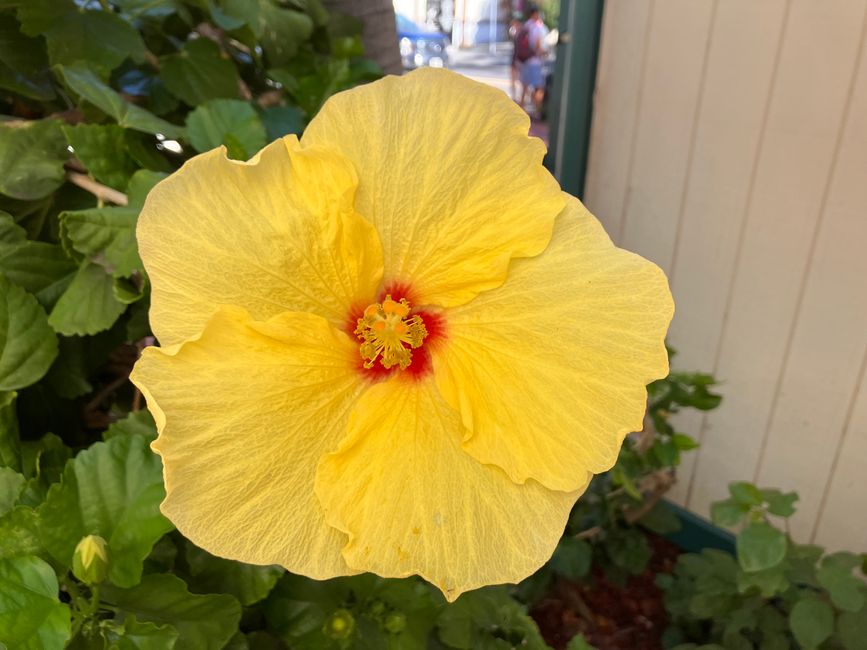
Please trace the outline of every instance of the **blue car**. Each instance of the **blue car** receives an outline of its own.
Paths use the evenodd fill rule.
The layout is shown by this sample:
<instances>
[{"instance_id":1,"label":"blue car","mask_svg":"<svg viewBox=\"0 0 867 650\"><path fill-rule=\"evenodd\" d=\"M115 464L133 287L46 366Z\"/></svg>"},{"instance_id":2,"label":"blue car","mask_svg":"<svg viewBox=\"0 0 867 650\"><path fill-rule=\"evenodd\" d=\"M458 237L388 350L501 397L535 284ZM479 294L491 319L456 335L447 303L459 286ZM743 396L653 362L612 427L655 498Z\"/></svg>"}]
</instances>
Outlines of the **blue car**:
<instances>
[{"instance_id":1,"label":"blue car","mask_svg":"<svg viewBox=\"0 0 867 650\"><path fill-rule=\"evenodd\" d=\"M397 32L402 60L404 68L410 69L427 66L432 67L448 67L448 55L447 51L448 39L444 34L421 27L401 14L397 14L396 19Z\"/></svg>"}]
</instances>

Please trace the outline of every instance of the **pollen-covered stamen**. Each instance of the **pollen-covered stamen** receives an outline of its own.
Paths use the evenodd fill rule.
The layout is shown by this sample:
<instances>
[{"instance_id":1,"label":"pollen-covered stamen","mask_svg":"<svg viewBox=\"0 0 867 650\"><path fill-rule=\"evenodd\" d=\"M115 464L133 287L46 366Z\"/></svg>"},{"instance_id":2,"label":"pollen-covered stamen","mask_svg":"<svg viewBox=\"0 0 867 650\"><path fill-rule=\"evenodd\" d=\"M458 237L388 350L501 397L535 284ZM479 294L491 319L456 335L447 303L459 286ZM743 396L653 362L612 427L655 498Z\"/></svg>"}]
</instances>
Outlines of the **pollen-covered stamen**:
<instances>
[{"instance_id":1,"label":"pollen-covered stamen","mask_svg":"<svg viewBox=\"0 0 867 650\"><path fill-rule=\"evenodd\" d=\"M358 319L355 333L361 342L360 353L363 359L365 368L372 368L378 358L384 368L388 369L398 364L402 370L410 365L412 358L412 350L421 346L428 333L420 316L409 316L410 306L406 298L396 302L388 294L382 303L373 303L365 309L362 317Z\"/></svg>"}]
</instances>

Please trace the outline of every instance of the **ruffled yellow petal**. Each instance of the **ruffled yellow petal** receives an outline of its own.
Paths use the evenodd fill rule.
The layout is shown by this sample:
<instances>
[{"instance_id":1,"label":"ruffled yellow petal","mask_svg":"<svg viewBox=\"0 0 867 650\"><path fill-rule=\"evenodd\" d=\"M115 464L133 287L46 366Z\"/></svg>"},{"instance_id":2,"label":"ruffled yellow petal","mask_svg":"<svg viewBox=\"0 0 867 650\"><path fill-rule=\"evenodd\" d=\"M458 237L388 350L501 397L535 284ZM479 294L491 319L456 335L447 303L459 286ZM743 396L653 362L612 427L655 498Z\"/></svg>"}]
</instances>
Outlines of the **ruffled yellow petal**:
<instances>
[{"instance_id":1,"label":"ruffled yellow petal","mask_svg":"<svg viewBox=\"0 0 867 650\"><path fill-rule=\"evenodd\" d=\"M348 435L337 451L322 458L315 485L329 523L350 534L344 556L350 567L388 577L403 577L417 573L435 585L452 601L467 590L489 584L517 582L536 570L549 558L564 529L567 516L579 492L553 492L532 481L517 486L498 468L481 465L460 449L462 430L459 415L443 401L432 381L414 381L399 377L376 385L363 395L351 417Z\"/></svg>"},{"instance_id":2,"label":"ruffled yellow petal","mask_svg":"<svg viewBox=\"0 0 867 650\"><path fill-rule=\"evenodd\" d=\"M480 462L498 465L517 483L532 478L552 489L572 490L584 483L586 471L598 473L613 466L626 433L641 430L646 406L646 384L667 374L668 368L664 339L674 309L666 278L659 268L638 256L614 247L596 219L575 199L569 198L568 207L558 219L549 249L536 258L513 262L506 284L446 313L447 341L433 349L434 374L447 401L461 412L464 425L471 431L462 447Z\"/></svg>"},{"instance_id":3,"label":"ruffled yellow petal","mask_svg":"<svg viewBox=\"0 0 867 650\"><path fill-rule=\"evenodd\" d=\"M137 234L141 256L152 282L151 327L163 346L177 343L198 333L218 305L238 305L249 311L255 320L265 320L284 311L305 311L320 315L343 327L351 306L370 303L382 278L382 255L375 229L352 209L357 181L352 164L337 154L313 148L302 149L294 135L270 144L247 163L227 159L224 147L195 157L151 192L139 218Z\"/></svg>"},{"instance_id":4,"label":"ruffled yellow petal","mask_svg":"<svg viewBox=\"0 0 867 650\"><path fill-rule=\"evenodd\" d=\"M348 537L325 523L322 510L314 495L314 475L320 456L336 448L346 429L350 410L363 387L357 376L357 347L347 335L332 328L323 318L311 314L285 313L266 322L253 322L244 310L223 308L207 324L200 338L167 349L147 348L135 368L131 379L141 389L156 420L160 437L152 444L163 460L167 496L160 509L188 539L215 555L255 564L279 564L292 571L319 579L352 573L340 555Z\"/></svg>"},{"instance_id":5,"label":"ruffled yellow petal","mask_svg":"<svg viewBox=\"0 0 867 650\"><path fill-rule=\"evenodd\" d=\"M410 283L410 300L415 304L458 305L471 299L477 292L498 286L505 278L510 258L537 255L548 243L554 219L565 204L556 182L542 166L545 147L540 140L528 137L529 119L504 93L445 70L422 69L401 77L390 77L333 96L306 129L302 143L328 146L344 154L354 163L359 175L357 210L376 225L383 245L386 285Z\"/></svg>"}]
</instances>

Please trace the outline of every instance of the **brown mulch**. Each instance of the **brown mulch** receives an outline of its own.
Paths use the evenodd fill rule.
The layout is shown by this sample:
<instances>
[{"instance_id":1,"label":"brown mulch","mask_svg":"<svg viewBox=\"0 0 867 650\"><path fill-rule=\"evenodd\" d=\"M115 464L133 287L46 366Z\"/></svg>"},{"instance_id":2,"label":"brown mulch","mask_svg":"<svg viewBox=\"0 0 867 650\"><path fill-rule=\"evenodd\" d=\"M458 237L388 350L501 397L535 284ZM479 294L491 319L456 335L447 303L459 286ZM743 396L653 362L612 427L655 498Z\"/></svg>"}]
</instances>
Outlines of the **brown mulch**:
<instances>
[{"instance_id":1,"label":"brown mulch","mask_svg":"<svg viewBox=\"0 0 867 650\"><path fill-rule=\"evenodd\" d=\"M548 594L530 611L547 643L557 650L562 650L573 636L582 633L587 641L598 650L662 650L661 638L667 622L661 591L654 583L657 573L671 573L681 549L664 538L651 535L649 540L653 549L653 555L645 572L628 580L625 586L611 583L600 569L594 569L592 578L581 582L558 579Z\"/></svg>"}]
</instances>

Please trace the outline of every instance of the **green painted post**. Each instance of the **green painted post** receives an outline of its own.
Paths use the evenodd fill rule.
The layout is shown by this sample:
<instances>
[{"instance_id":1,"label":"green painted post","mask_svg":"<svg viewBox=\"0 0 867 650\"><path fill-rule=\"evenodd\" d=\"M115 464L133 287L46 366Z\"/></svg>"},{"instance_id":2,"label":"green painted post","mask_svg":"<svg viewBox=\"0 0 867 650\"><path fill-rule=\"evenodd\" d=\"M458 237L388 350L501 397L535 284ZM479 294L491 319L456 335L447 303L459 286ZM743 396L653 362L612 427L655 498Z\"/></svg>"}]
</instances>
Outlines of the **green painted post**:
<instances>
[{"instance_id":1,"label":"green painted post","mask_svg":"<svg viewBox=\"0 0 867 650\"><path fill-rule=\"evenodd\" d=\"M560 34L549 115L550 141L546 164L566 191L582 199L587 168L594 91L600 41L604 0L562 0L558 29Z\"/></svg>"}]
</instances>

